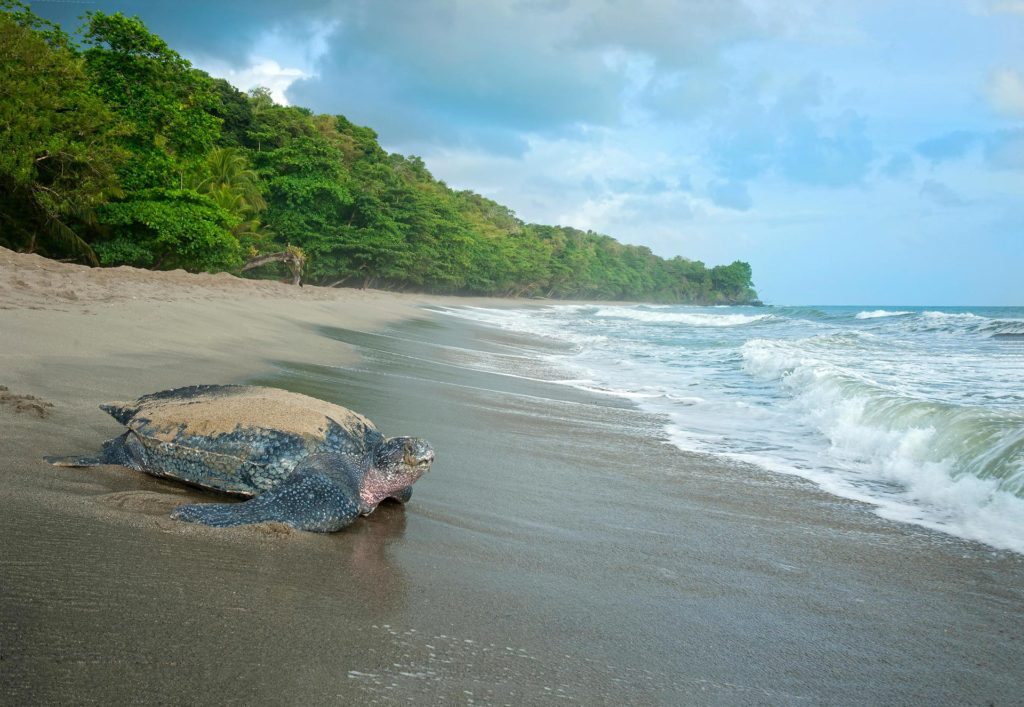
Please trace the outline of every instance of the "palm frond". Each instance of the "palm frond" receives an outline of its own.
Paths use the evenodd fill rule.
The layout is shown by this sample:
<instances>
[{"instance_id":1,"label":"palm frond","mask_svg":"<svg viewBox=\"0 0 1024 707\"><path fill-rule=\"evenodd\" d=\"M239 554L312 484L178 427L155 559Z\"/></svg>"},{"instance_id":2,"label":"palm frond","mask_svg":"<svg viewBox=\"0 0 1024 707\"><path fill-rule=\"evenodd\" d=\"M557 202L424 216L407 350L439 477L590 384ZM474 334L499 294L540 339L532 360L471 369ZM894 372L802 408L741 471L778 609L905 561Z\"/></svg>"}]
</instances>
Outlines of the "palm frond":
<instances>
[{"instance_id":1,"label":"palm frond","mask_svg":"<svg viewBox=\"0 0 1024 707\"><path fill-rule=\"evenodd\" d=\"M43 224L49 238L65 250L83 259L90 265L99 267L99 260L90 245L62 221L51 214L47 214Z\"/></svg>"}]
</instances>

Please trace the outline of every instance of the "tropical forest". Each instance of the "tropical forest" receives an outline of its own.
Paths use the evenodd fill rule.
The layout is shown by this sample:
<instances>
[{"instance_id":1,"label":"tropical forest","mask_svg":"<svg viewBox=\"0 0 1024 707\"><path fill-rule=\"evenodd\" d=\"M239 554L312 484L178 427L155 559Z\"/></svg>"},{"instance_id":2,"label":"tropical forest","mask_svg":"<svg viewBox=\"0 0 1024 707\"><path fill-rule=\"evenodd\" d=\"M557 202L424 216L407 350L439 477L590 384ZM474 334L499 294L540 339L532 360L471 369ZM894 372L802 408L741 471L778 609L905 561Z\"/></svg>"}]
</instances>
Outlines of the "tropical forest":
<instances>
[{"instance_id":1,"label":"tropical forest","mask_svg":"<svg viewBox=\"0 0 1024 707\"><path fill-rule=\"evenodd\" d=\"M683 257L661 258L646 247L623 244L609 236L569 227L525 223L509 208L469 190L456 190L431 175L421 158L386 152L372 129L354 124L341 115L318 115L303 107L276 104L267 88L243 91L194 67L136 17L89 11L74 37L14 0L0 0L0 247L91 265L220 272L279 278L298 267L305 282L327 286L368 287L437 293L714 304L755 302L750 264L740 261L712 267Z\"/></svg>"}]
</instances>

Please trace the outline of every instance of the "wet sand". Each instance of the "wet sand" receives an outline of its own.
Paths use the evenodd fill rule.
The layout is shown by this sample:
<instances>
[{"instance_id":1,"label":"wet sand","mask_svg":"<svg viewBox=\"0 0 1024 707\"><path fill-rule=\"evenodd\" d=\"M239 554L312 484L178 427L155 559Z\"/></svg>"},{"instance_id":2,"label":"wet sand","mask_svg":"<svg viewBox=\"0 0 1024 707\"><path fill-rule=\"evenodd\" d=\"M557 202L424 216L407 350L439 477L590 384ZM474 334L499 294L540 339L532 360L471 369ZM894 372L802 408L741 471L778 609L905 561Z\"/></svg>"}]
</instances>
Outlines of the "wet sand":
<instances>
[{"instance_id":1,"label":"wet sand","mask_svg":"<svg viewBox=\"0 0 1024 707\"><path fill-rule=\"evenodd\" d=\"M495 373L510 355L523 364L544 344L470 326L416 308L442 300L380 293L258 290L224 280L212 289L187 276L151 287L155 300L98 299L112 284L80 283L76 300L49 298L17 256L0 275L0 382L10 394L52 403L44 415L0 399L0 702L23 703L296 704L552 704L1019 704L1024 655L1024 557L877 518L867 506L825 495L806 482L682 453L659 440L660 421L613 398L584 394L564 386ZM317 535L270 527L218 530L171 521L168 514L176 504L215 497L118 468L56 469L41 461L42 454L89 453L120 428L94 405L167 387L201 382L247 382L276 385L351 407L372 419L385 434L416 434L432 441L439 457L406 506L388 504L339 534Z\"/></svg>"}]
</instances>

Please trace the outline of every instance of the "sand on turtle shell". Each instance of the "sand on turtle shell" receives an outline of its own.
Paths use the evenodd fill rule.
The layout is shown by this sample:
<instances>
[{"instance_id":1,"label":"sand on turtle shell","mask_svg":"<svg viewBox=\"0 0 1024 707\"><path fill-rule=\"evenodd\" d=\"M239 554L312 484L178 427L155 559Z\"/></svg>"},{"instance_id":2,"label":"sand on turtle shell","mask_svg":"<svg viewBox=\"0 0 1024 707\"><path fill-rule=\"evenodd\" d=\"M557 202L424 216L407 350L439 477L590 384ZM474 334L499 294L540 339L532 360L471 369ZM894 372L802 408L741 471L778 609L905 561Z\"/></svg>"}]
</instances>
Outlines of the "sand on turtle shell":
<instances>
[{"instance_id":1,"label":"sand on turtle shell","mask_svg":"<svg viewBox=\"0 0 1024 707\"><path fill-rule=\"evenodd\" d=\"M352 435L360 437L367 428L374 429L373 423L361 415L339 405L303 395L273 388L257 387L225 387L184 399L171 397L143 400L138 415L148 421L147 431L161 441L174 441L183 430L195 435L211 436L233 433L237 428L274 430L320 441L325 438L330 419ZM134 403L114 403L131 407Z\"/></svg>"}]
</instances>

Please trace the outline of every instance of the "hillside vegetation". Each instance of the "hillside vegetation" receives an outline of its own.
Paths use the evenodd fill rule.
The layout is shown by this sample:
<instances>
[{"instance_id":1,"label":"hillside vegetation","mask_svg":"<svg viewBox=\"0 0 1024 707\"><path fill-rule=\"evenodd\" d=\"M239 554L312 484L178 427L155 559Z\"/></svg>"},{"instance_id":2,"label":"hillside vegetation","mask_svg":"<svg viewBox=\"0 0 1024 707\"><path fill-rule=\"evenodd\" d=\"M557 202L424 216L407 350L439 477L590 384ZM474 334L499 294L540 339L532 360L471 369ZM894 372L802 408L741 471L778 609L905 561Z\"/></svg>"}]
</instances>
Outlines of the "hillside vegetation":
<instances>
[{"instance_id":1,"label":"hillside vegetation","mask_svg":"<svg viewBox=\"0 0 1024 707\"><path fill-rule=\"evenodd\" d=\"M743 262L713 267L680 257L664 260L645 247L621 244L609 236L567 227L523 223L511 209L471 191L455 191L429 173L420 157L386 153L373 130L355 125L341 115L317 115L304 108L276 105L265 88L245 93L194 68L135 17L88 12L78 42L16 1L0 0L0 219L0 246L98 265L131 265L149 268L239 272L246 259L291 248L305 257L304 279L315 283L452 293L704 303L743 303L755 299L750 266Z\"/></svg>"}]
</instances>

